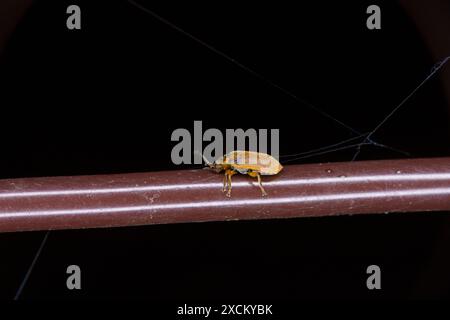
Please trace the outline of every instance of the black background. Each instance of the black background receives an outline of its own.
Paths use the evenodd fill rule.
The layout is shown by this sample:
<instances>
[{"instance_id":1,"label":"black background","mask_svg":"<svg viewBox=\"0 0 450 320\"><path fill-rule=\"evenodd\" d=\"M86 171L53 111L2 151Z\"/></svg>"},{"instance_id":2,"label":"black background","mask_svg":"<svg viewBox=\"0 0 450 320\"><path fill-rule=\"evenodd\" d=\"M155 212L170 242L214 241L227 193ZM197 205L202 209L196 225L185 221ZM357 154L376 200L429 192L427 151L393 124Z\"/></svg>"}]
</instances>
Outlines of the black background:
<instances>
[{"instance_id":1,"label":"black background","mask_svg":"<svg viewBox=\"0 0 450 320\"><path fill-rule=\"evenodd\" d=\"M382 9L382 29L373 31L366 29L368 1L351 2L329 1L292 3L228 2L199 1L182 3L138 0L141 4L260 75L245 70L228 59L123 0L105 1L36 1L14 33L0 59L1 97L1 141L0 178L134 172L179 169L170 160L172 130L180 127L192 130L194 120L202 120L204 128L280 128L281 154L299 153L352 137L353 133L270 84L271 81L361 132L368 132L428 75L435 63L414 25L399 4L393 1L377 1ZM187 301L263 300L311 298L369 298L450 297L448 242L450 237L448 213L415 213L365 216L191 224L91 230L52 231L20 299L51 298L142 298ZM448 106L438 75L424 86L373 138L379 142L410 152L415 157L449 156L449 127ZM45 232L0 234L0 298L13 299ZM78 264L82 271L82 291L68 291L65 286L67 265ZM382 291L369 291L366 287L366 267L372 264L380 265L382 272ZM359 160L406 157L401 154L373 146L363 147ZM66 29L66 7L78 3L82 12L82 30ZM325 161L349 161L355 153L353 149L296 161L302 163Z\"/></svg>"}]
</instances>

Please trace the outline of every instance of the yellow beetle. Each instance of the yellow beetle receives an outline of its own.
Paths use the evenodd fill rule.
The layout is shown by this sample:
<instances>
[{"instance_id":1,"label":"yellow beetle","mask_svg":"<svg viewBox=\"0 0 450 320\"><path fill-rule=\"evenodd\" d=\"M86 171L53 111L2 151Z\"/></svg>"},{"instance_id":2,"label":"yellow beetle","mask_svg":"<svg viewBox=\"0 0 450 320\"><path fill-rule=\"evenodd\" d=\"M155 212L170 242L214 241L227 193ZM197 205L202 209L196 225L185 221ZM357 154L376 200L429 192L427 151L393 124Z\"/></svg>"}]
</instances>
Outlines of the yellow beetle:
<instances>
[{"instance_id":1,"label":"yellow beetle","mask_svg":"<svg viewBox=\"0 0 450 320\"><path fill-rule=\"evenodd\" d=\"M212 169L218 173L225 170L225 174L223 182L223 192L226 192L227 197L231 197L231 178L235 173L246 174L252 177L256 177L263 196L266 196L267 194L262 185L261 179L261 175L274 175L280 172L283 167L276 159L268 154L250 151L233 151L216 160L212 163L207 160L204 155L203 158L208 167Z\"/></svg>"}]
</instances>

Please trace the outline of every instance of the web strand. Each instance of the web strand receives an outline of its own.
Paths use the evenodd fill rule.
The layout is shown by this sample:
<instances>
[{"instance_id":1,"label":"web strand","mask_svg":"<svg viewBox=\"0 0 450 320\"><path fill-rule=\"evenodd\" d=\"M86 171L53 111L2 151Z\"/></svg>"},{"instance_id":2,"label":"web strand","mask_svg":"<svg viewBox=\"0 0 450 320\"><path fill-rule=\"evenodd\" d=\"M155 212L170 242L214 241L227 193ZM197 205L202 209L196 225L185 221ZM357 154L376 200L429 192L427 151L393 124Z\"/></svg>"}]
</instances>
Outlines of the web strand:
<instances>
[{"instance_id":1,"label":"web strand","mask_svg":"<svg viewBox=\"0 0 450 320\"><path fill-rule=\"evenodd\" d=\"M415 89L400 102L400 104L395 107L377 126L371 131L367 137L367 139L370 139L372 135L376 133L380 128L382 126L404 105L427 81L431 78L450 60L450 55L440 62L439 62L433 67L432 71Z\"/></svg>"},{"instance_id":2,"label":"web strand","mask_svg":"<svg viewBox=\"0 0 450 320\"><path fill-rule=\"evenodd\" d=\"M303 155L312 154L333 148L335 148L341 146L345 144L362 138L366 136L366 134L361 134L361 135L348 139L332 144L322 147L299 153L293 154L284 155L280 156L281 159L285 158L303 156Z\"/></svg>"},{"instance_id":3,"label":"web strand","mask_svg":"<svg viewBox=\"0 0 450 320\"><path fill-rule=\"evenodd\" d=\"M50 231L47 231L33 259L31 264L28 269L26 274L19 287L14 298L14 300L18 300L19 299L24 288L27 283L30 276L39 257L47 241Z\"/></svg>"},{"instance_id":4,"label":"web strand","mask_svg":"<svg viewBox=\"0 0 450 320\"><path fill-rule=\"evenodd\" d=\"M335 117L293 94L292 92L284 88L271 80L245 65L223 52L176 25L162 17L146 7L132 0L126 0L131 4L161 22L203 46L211 51L227 60L240 68L273 87L281 92L311 109L319 113L338 124L342 127L357 135L361 134L360 132Z\"/></svg>"},{"instance_id":5,"label":"web strand","mask_svg":"<svg viewBox=\"0 0 450 320\"><path fill-rule=\"evenodd\" d=\"M305 156L297 157L296 158L283 161L283 163L285 163L307 158L314 157L320 155L331 153L333 152L345 150L357 147L363 145L370 145L373 143L367 142L366 143L362 143L354 144L333 149L315 153L311 154Z\"/></svg>"},{"instance_id":6,"label":"web strand","mask_svg":"<svg viewBox=\"0 0 450 320\"><path fill-rule=\"evenodd\" d=\"M245 65L213 46L190 33L164 18L142 5L133 0L127 0L130 4L153 17L157 20L196 42L208 49L212 52L224 58L238 67L271 86L305 106L319 113L325 117L333 121L349 131L356 135L355 139L362 137L362 133L333 116L308 102L289 91L278 84ZM327 147L319 148L318 151L332 147L331 145ZM375 143L367 138L367 144ZM345 140L335 145L345 144L346 140ZM387 147L392 150L394 150L394 148ZM312 151L307 151L306 153L314 152ZM382 146L380 143L378 146Z\"/></svg>"},{"instance_id":7,"label":"web strand","mask_svg":"<svg viewBox=\"0 0 450 320\"><path fill-rule=\"evenodd\" d=\"M351 161L356 160L361 150L361 146L367 142L372 142L372 144L382 147L387 147L387 146L380 144L376 143L370 138L398 111L416 92L436 74L450 59L450 56L447 56L446 58L439 62L435 64L435 65L432 69L431 73L414 88L411 93L406 96L397 106L393 108L391 112L387 114L383 120L375 126L373 130L371 130L363 142L358 148ZM388 147L390 149L394 148Z\"/></svg>"}]
</instances>

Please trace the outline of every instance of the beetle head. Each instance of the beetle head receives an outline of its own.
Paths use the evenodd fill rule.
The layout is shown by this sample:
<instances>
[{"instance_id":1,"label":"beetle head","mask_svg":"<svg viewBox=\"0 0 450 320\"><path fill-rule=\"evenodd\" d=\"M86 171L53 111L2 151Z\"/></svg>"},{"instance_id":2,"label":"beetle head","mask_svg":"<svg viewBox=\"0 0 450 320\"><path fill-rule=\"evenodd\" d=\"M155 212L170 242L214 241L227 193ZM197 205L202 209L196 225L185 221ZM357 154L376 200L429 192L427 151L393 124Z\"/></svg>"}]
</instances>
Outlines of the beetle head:
<instances>
[{"instance_id":1,"label":"beetle head","mask_svg":"<svg viewBox=\"0 0 450 320\"><path fill-rule=\"evenodd\" d=\"M219 164L215 163L217 162L212 162L208 161L208 160L203 154L202 156L204 161L206 165L205 169L206 168L208 168L213 170L218 173L222 171L223 169L223 165Z\"/></svg>"},{"instance_id":2,"label":"beetle head","mask_svg":"<svg viewBox=\"0 0 450 320\"><path fill-rule=\"evenodd\" d=\"M223 165L219 164L218 164L214 162L213 164L209 165L209 169L210 168L216 172L217 173L221 173L219 172L223 171Z\"/></svg>"}]
</instances>

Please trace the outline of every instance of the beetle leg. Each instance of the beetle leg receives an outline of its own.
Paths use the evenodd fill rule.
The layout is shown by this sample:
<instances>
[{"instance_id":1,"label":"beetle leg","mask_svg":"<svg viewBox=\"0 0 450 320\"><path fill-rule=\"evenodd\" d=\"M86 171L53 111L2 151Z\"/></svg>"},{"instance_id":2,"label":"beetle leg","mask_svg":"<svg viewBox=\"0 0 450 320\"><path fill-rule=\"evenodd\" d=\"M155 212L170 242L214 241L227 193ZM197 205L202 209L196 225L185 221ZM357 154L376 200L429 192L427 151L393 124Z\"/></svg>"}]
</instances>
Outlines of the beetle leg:
<instances>
[{"instance_id":1,"label":"beetle leg","mask_svg":"<svg viewBox=\"0 0 450 320\"><path fill-rule=\"evenodd\" d=\"M233 175L229 174L228 175L228 191L226 195L227 197L231 197L232 184L231 177Z\"/></svg>"},{"instance_id":2,"label":"beetle leg","mask_svg":"<svg viewBox=\"0 0 450 320\"><path fill-rule=\"evenodd\" d=\"M228 190L226 195L227 197L231 197L232 184L231 177L231 176L235 174L236 172L232 170L226 170L226 174L228 179Z\"/></svg>"},{"instance_id":3,"label":"beetle leg","mask_svg":"<svg viewBox=\"0 0 450 320\"><path fill-rule=\"evenodd\" d=\"M248 175L252 177L256 177L258 179L258 183L260 190L261 188L262 196L267 196L267 192L264 189L262 185L261 176L259 172L251 171L250 172L249 170Z\"/></svg>"},{"instance_id":4,"label":"beetle leg","mask_svg":"<svg viewBox=\"0 0 450 320\"><path fill-rule=\"evenodd\" d=\"M222 192L225 192L227 190L228 184L228 176L227 172L225 172L223 182L223 187Z\"/></svg>"},{"instance_id":5,"label":"beetle leg","mask_svg":"<svg viewBox=\"0 0 450 320\"><path fill-rule=\"evenodd\" d=\"M258 183L262 193L262 196L267 196L267 192L264 189L262 185L261 176L259 173L257 173Z\"/></svg>"}]
</instances>

